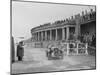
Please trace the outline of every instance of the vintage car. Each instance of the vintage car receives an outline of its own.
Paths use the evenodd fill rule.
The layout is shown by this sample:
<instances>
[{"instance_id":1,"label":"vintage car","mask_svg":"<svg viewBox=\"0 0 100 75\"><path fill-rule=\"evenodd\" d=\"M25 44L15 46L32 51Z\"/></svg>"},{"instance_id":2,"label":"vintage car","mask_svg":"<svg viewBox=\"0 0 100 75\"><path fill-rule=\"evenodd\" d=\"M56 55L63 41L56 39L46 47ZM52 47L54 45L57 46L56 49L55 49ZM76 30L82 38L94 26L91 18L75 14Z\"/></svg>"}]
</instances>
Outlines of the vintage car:
<instances>
[{"instance_id":1,"label":"vintage car","mask_svg":"<svg viewBox=\"0 0 100 75\"><path fill-rule=\"evenodd\" d=\"M48 48L47 52L46 50L46 55L48 58L48 60L55 59L63 59L63 52L59 47L55 46L50 46L52 47Z\"/></svg>"}]
</instances>

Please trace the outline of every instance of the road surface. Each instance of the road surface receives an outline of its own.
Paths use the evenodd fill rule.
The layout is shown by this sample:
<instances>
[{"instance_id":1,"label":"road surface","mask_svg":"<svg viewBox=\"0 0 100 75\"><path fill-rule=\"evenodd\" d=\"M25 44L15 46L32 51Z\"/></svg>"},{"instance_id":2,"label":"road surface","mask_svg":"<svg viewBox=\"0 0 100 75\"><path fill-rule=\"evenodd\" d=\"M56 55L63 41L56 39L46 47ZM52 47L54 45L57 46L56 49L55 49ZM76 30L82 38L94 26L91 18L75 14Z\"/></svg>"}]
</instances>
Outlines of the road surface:
<instances>
[{"instance_id":1,"label":"road surface","mask_svg":"<svg viewBox=\"0 0 100 75\"><path fill-rule=\"evenodd\" d=\"M27 73L42 72L49 72L54 71L73 70L88 69L95 69L95 57L93 56L87 55L83 55L79 56L81 55L73 56L65 56L64 59L60 60L48 60L46 56L45 50L47 49L45 48L33 48L25 47L24 50L25 48L24 53L24 57L23 61L17 61L17 57L16 60L16 62L12 64L12 72L13 74L22 73Z\"/></svg>"}]
</instances>

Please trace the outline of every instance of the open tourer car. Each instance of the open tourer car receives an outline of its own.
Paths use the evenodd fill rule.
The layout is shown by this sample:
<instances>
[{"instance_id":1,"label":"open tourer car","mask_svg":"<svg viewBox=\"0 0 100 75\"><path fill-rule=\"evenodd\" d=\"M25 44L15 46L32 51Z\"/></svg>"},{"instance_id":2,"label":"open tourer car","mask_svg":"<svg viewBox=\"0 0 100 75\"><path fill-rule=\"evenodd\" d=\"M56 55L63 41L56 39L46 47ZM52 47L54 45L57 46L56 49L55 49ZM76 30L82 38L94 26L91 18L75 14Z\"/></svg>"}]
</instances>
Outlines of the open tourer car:
<instances>
[{"instance_id":1,"label":"open tourer car","mask_svg":"<svg viewBox=\"0 0 100 75\"><path fill-rule=\"evenodd\" d=\"M63 59L63 51L61 50L57 47L51 46L53 47L48 48L48 51L47 49L46 54L48 58L48 60L57 59Z\"/></svg>"}]
</instances>

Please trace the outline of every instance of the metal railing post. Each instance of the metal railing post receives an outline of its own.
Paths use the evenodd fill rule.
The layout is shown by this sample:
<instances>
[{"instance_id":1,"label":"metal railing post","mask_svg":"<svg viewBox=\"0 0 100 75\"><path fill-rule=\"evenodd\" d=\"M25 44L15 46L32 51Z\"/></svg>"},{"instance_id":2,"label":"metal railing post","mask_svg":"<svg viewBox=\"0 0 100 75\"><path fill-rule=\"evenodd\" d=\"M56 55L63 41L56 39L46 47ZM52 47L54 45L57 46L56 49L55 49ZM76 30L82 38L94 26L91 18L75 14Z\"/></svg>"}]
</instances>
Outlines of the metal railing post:
<instances>
[{"instance_id":1,"label":"metal railing post","mask_svg":"<svg viewBox=\"0 0 100 75\"><path fill-rule=\"evenodd\" d=\"M69 43L67 43L67 55L69 55Z\"/></svg>"},{"instance_id":2,"label":"metal railing post","mask_svg":"<svg viewBox=\"0 0 100 75\"><path fill-rule=\"evenodd\" d=\"M86 49L85 54L89 55L88 54L88 43L86 43Z\"/></svg>"},{"instance_id":3,"label":"metal railing post","mask_svg":"<svg viewBox=\"0 0 100 75\"><path fill-rule=\"evenodd\" d=\"M77 49L76 47L77 53L78 56L78 47L79 43L77 43Z\"/></svg>"}]
</instances>

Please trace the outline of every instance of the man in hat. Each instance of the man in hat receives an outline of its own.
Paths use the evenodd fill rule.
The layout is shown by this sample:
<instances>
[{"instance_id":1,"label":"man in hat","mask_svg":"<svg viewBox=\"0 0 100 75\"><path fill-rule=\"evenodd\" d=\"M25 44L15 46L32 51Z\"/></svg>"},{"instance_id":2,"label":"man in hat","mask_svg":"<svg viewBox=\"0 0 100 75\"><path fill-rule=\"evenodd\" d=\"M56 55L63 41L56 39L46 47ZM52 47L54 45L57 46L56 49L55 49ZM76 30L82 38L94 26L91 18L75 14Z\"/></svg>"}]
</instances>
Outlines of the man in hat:
<instances>
[{"instance_id":1,"label":"man in hat","mask_svg":"<svg viewBox=\"0 0 100 75\"><path fill-rule=\"evenodd\" d=\"M19 42L19 44L17 46L17 53L18 61L22 61L24 54L23 42Z\"/></svg>"}]
</instances>

